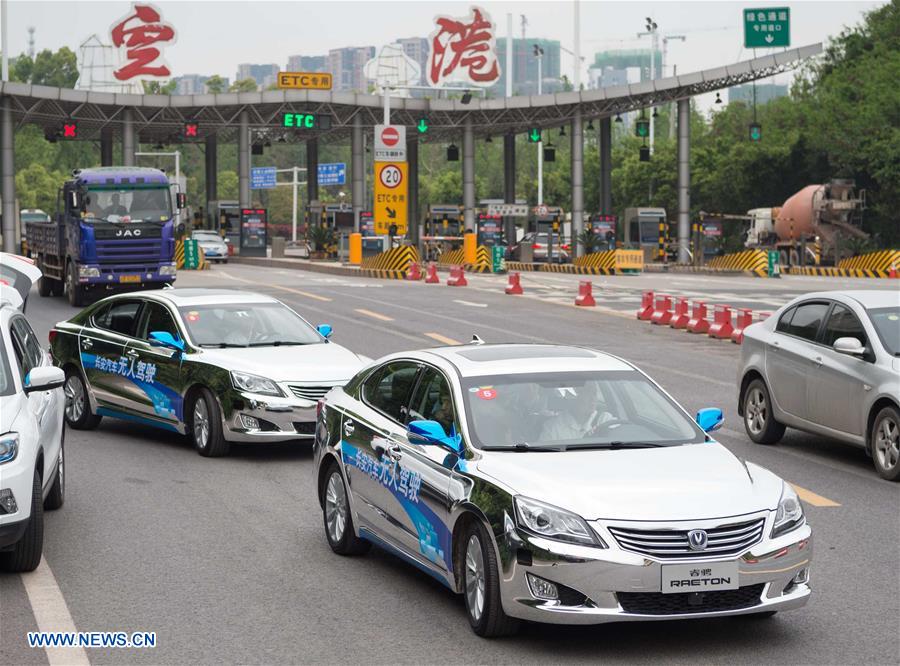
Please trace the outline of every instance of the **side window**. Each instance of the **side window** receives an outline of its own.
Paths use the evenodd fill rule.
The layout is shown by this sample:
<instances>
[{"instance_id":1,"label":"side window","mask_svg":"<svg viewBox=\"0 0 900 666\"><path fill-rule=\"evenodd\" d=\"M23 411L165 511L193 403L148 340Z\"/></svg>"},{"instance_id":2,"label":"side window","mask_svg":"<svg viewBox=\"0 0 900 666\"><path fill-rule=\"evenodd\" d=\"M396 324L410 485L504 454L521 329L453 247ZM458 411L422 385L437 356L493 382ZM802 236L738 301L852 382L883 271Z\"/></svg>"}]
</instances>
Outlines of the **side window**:
<instances>
[{"instance_id":1,"label":"side window","mask_svg":"<svg viewBox=\"0 0 900 666\"><path fill-rule=\"evenodd\" d=\"M367 380L363 387L363 395L366 402L373 407L396 421L403 422L405 414L404 410L408 402L410 392L418 370L418 365L407 361L389 363L373 373Z\"/></svg>"},{"instance_id":2,"label":"side window","mask_svg":"<svg viewBox=\"0 0 900 666\"><path fill-rule=\"evenodd\" d=\"M452 428L459 432L459 428L454 410L450 385L445 376L435 369L427 368L424 372L412 401L409 416L409 420L434 420L442 425L446 433L450 433Z\"/></svg>"},{"instance_id":3,"label":"side window","mask_svg":"<svg viewBox=\"0 0 900 666\"><path fill-rule=\"evenodd\" d=\"M828 303L808 303L799 305L796 309L788 327L784 332L791 335L811 341L815 341L820 326L828 310Z\"/></svg>"},{"instance_id":4,"label":"side window","mask_svg":"<svg viewBox=\"0 0 900 666\"><path fill-rule=\"evenodd\" d=\"M133 337L137 322L137 316L141 305L140 301L118 301L111 304L93 317L94 324L99 328L127 336Z\"/></svg>"},{"instance_id":5,"label":"side window","mask_svg":"<svg viewBox=\"0 0 900 666\"><path fill-rule=\"evenodd\" d=\"M145 307L145 314L143 318L143 322L138 337L148 341L150 332L167 332L177 339L182 337L174 320L171 314L166 307L156 303L148 302Z\"/></svg>"},{"instance_id":6,"label":"side window","mask_svg":"<svg viewBox=\"0 0 900 666\"><path fill-rule=\"evenodd\" d=\"M32 368L42 366L44 357L44 353L35 333L26 320L21 317L17 317L11 323L12 336L15 350L22 372L23 379Z\"/></svg>"},{"instance_id":7,"label":"side window","mask_svg":"<svg viewBox=\"0 0 900 666\"><path fill-rule=\"evenodd\" d=\"M776 332L787 333L789 329L791 320L793 316L796 311L796 306L786 311L780 318L777 324L776 328Z\"/></svg>"},{"instance_id":8,"label":"side window","mask_svg":"<svg viewBox=\"0 0 900 666\"><path fill-rule=\"evenodd\" d=\"M867 345L867 337L861 323L849 308L835 304L825 326L823 344L831 347L837 339L844 337L856 338L863 346Z\"/></svg>"}]
</instances>

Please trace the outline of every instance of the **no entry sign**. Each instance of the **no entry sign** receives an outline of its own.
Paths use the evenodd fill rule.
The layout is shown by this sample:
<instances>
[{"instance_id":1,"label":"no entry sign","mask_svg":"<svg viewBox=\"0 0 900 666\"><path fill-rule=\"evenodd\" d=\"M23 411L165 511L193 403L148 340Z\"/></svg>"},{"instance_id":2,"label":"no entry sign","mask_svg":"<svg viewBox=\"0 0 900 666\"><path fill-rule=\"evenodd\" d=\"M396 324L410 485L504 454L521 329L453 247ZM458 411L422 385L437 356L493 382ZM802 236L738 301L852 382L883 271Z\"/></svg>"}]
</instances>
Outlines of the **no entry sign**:
<instances>
[{"instance_id":1,"label":"no entry sign","mask_svg":"<svg viewBox=\"0 0 900 666\"><path fill-rule=\"evenodd\" d=\"M399 141L399 132L395 126L387 126L382 131L381 136L383 144L388 147L394 147Z\"/></svg>"},{"instance_id":2,"label":"no entry sign","mask_svg":"<svg viewBox=\"0 0 900 666\"><path fill-rule=\"evenodd\" d=\"M375 161L394 162L406 162L406 130L405 126L399 125L376 125L374 129Z\"/></svg>"}]
</instances>

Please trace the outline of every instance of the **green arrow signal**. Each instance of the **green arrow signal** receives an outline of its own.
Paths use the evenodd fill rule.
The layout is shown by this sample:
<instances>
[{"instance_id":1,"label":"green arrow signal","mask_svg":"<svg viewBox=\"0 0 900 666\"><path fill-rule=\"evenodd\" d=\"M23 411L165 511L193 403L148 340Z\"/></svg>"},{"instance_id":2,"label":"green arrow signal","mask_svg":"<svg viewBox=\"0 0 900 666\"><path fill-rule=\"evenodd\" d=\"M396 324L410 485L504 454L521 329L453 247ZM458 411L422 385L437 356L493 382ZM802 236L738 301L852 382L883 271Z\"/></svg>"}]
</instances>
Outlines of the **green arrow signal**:
<instances>
[{"instance_id":1,"label":"green arrow signal","mask_svg":"<svg viewBox=\"0 0 900 666\"><path fill-rule=\"evenodd\" d=\"M424 119L420 119L416 127L420 133L425 133L428 129L428 125L425 119L423 118Z\"/></svg>"},{"instance_id":2,"label":"green arrow signal","mask_svg":"<svg viewBox=\"0 0 900 666\"><path fill-rule=\"evenodd\" d=\"M539 130L537 129L532 129L530 134L529 137L532 143L533 142L540 142L541 140L541 134Z\"/></svg>"}]
</instances>

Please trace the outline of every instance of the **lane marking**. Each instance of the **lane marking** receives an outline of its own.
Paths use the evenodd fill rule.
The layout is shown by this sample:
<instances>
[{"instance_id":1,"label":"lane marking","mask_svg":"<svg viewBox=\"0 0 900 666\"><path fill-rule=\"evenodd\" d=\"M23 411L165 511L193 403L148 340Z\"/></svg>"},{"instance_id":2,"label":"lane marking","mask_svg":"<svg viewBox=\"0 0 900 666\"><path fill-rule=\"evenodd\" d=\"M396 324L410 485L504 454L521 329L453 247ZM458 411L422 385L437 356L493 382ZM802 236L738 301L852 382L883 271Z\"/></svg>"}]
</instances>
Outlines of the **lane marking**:
<instances>
[{"instance_id":1,"label":"lane marking","mask_svg":"<svg viewBox=\"0 0 900 666\"><path fill-rule=\"evenodd\" d=\"M43 556L40 563L34 572L23 574L21 576L39 631L46 632L77 632L76 627L55 577ZM90 665L86 651L80 647L44 647L49 664L53 666L65 664Z\"/></svg>"},{"instance_id":2,"label":"lane marking","mask_svg":"<svg viewBox=\"0 0 900 666\"><path fill-rule=\"evenodd\" d=\"M791 483L792 486L799 497L803 501L814 506L821 507L838 507L842 505L840 504L806 489Z\"/></svg>"},{"instance_id":3,"label":"lane marking","mask_svg":"<svg viewBox=\"0 0 900 666\"><path fill-rule=\"evenodd\" d=\"M484 303L480 303L467 301L466 300L454 299L454 302L457 303L468 306L473 307L486 308L488 304Z\"/></svg>"},{"instance_id":4,"label":"lane marking","mask_svg":"<svg viewBox=\"0 0 900 666\"><path fill-rule=\"evenodd\" d=\"M367 316L383 321L393 321L395 320L391 317L375 312L365 309L359 308L354 310L354 311Z\"/></svg>"},{"instance_id":5,"label":"lane marking","mask_svg":"<svg viewBox=\"0 0 900 666\"><path fill-rule=\"evenodd\" d=\"M279 285L266 285L270 288L297 294L303 296L316 300L324 302L333 302L332 298L327 297L296 289ZM257 282L234 276L224 272L219 273L226 278L245 283L252 284L258 284Z\"/></svg>"},{"instance_id":6,"label":"lane marking","mask_svg":"<svg viewBox=\"0 0 900 666\"><path fill-rule=\"evenodd\" d=\"M460 341L444 336L438 333L432 332L428 332L423 335L449 346L454 346L463 344Z\"/></svg>"}]
</instances>

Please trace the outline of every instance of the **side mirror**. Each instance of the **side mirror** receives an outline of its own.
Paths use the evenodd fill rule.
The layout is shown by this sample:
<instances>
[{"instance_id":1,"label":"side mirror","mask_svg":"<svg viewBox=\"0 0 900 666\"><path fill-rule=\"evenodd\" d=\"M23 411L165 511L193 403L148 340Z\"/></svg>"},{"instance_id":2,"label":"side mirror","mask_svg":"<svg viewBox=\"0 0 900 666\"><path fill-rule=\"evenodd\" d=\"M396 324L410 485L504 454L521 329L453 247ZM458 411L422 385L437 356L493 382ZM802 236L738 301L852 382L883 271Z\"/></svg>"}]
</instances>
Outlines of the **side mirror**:
<instances>
[{"instance_id":1,"label":"side mirror","mask_svg":"<svg viewBox=\"0 0 900 666\"><path fill-rule=\"evenodd\" d=\"M70 208L74 211L81 211L84 206L84 201L81 192L74 189L69 191L69 198Z\"/></svg>"},{"instance_id":2,"label":"side mirror","mask_svg":"<svg viewBox=\"0 0 900 666\"><path fill-rule=\"evenodd\" d=\"M185 348L185 344L183 340L176 338L166 331L154 331L149 334L149 341L152 346L157 346L164 347L178 351L183 352Z\"/></svg>"},{"instance_id":3,"label":"side mirror","mask_svg":"<svg viewBox=\"0 0 900 666\"><path fill-rule=\"evenodd\" d=\"M32 369L26 376L24 380L24 393L49 390L61 387L65 381L65 373L61 368L49 366L51 367L37 367Z\"/></svg>"},{"instance_id":4,"label":"side mirror","mask_svg":"<svg viewBox=\"0 0 900 666\"><path fill-rule=\"evenodd\" d=\"M176 195L176 204L178 209L181 210L186 208L186 194L179 191Z\"/></svg>"},{"instance_id":5,"label":"side mirror","mask_svg":"<svg viewBox=\"0 0 900 666\"><path fill-rule=\"evenodd\" d=\"M326 339L330 337L333 332L333 327L329 324L319 324L316 328L319 333Z\"/></svg>"},{"instance_id":6,"label":"side mirror","mask_svg":"<svg viewBox=\"0 0 900 666\"><path fill-rule=\"evenodd\" d=\"M718 429L724 424L724 416L722 410L718 408L705 408L698 411L696 415L696 421L703 431L708 433Z\"/></svg>"},{"instance_id":7,"label":"side mirror","mask_svg":"<svg viewBox=\"0 0 900 666\"><path fill-rule=\"evenodd\" d=\"M865 353L866 349L858 339L853 337L843 337L837 339L834 343L833 348L836 352L849 355L861 356Z\"/></svg>"},{"instance_id":8,"label":"side mirror","mask_svg":"<svg viewBox=\"0 0 900 666\"><path fill-rule=\"evenodd\" d=\"M445 431L442 425L436 421L430 420L416 420L409 422L407 429L407 435L410 442L426 445L435 445L450 449L453 453L462 454L462 439L460 435L455 432L454 427L449 435Z\"/></svg>"}]
</instances>

